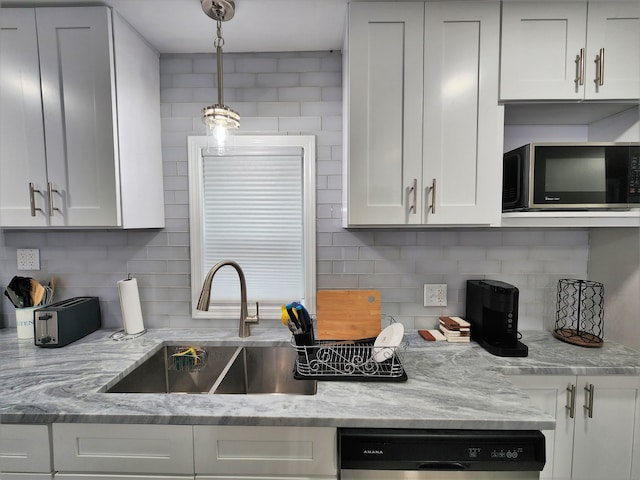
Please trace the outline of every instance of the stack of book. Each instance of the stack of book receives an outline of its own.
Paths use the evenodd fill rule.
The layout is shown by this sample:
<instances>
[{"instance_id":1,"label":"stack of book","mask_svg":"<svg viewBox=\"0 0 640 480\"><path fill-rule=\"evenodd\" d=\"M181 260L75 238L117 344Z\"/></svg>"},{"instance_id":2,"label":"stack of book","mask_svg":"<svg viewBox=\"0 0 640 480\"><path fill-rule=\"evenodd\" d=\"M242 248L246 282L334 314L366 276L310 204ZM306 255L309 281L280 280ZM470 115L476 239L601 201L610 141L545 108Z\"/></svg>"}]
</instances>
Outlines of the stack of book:
<instances>
[{"instance_id":1,"label":"stack of book","mask_svg":"<svg viewBox=\"0 0 640 480\"><path fill-rule=\"evenodd\" d=\"M443 316L438 318L440 321L439 326L440 330L444 335L447 341L451 342L464 343L470 342L471 337L471 333L470 331L471 327L470 323L459 317L451 317Z\"/></svg>"}]
</instances>

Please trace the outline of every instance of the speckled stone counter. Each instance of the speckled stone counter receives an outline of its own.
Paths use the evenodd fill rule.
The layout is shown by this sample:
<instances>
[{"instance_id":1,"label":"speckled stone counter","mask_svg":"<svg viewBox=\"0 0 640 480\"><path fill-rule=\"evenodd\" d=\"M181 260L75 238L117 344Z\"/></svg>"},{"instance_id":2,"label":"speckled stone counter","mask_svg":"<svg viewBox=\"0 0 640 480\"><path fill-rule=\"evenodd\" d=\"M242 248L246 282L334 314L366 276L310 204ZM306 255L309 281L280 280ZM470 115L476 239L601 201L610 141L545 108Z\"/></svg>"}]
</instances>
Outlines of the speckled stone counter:
<instances>
[{"instance_id":1,"label":"speckled stone counter","mask_svg":"<svg viewBox=\"0 0 640 480\"><path fill-rule=\"evenodd\" d=\"M496 357L483 351L488 360L503 373L508 375L521 374L573 375L640 375L640 353L625 347L615 342L605 340L603 346L599 348L590 348L578 346L555 339L550 332L538 331L526 331L522 340L529 348L528 356L523 358L511 357Z\"/></svg>"},{"instance_id":2,"label":"speckled stone counter","mask_svg":"<svg viewBox=\"0 0 640 480\"><path fill-rule=\"evenodd\" d=\"M552 429L555 419L533 406L529 398L509 381L505 374L532 373L557 374L576 373L637 375L640 371L640 354L607 341L602 349L593 350L576 347L556 340L547 332L526 332L523 341L529 345L529 357L521 359L494 357L475 344L456 344L425 342L414 332L406 333L409 344L403 361L409 379L405 383L348 381L318 381L317 395L206 395L128 394L104 393L106 389L146 359L166 341L215 345L289 345L289 331L274 328L254 328L250 338L239 339L235 330L202 329L196 330L153 329L137 339L117 342L109 338L111 331L101 330L63 348L49 349L35 347L31 340L17 340L14 330L0 330L0 423L98 422L102 423L272 425L409 428L511 429Z\"/></svg>"}]
</instances>

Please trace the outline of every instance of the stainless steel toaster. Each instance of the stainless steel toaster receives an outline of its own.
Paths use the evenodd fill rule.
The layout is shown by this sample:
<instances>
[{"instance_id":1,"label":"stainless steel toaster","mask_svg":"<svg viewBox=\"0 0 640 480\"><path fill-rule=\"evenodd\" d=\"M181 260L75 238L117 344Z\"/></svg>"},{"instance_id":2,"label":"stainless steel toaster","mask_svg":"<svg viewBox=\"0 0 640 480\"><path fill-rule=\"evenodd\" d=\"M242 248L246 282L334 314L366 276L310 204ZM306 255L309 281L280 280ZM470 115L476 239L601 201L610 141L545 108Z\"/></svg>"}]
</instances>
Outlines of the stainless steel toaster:
<instances>
[{"instance_id":1,"label":"stainless steel toaster","mask_svg":"<svg viewBox=\"0 0 640 480\"><path fill-rule=\"evenodd\" d=\"M65 346L93 332L101 327L101 315L98 297L75 297L45 306L34 311L34 327L35 331L34 340L35 345L42 347L53 348Z\"/></svg>"}]
</instances>

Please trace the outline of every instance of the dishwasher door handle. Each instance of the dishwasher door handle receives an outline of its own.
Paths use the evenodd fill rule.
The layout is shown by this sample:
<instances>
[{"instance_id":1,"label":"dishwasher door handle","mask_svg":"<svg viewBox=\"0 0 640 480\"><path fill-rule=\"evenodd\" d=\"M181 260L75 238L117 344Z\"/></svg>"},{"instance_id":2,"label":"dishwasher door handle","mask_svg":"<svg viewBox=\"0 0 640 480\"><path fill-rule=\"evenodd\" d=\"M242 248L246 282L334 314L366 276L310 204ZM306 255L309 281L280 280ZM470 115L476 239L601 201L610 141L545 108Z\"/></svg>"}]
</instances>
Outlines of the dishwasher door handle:
<instances>
[{"instance_id":1,"label":"dishwasher door handle","mask_svg":"<svg viewBox=\"0 0 640 480\"><path fill-rule=\"evenodd\" d=\"M436 471L463 471L468 469L463 463L457 462L448 462L435 461L431 462L425 462L418 465L418 470L425 471L423 470Z\"/></svg>"}]
</instances>

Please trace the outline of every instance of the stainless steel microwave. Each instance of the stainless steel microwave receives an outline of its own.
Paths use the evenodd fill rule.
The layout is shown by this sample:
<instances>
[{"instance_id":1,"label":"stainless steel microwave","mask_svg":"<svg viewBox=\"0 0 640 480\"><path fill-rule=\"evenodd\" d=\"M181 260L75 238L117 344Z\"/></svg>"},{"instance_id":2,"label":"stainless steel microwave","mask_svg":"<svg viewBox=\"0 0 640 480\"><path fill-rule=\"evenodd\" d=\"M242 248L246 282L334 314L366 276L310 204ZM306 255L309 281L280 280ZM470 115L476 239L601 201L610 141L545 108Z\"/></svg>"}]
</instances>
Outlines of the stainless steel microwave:
<instances>
[{"instance_id":1,"label":"stainless steel microwave","mask_svg":"<svg viewBox=\"0 0 640 480\"><path fill-rule=\"evenodd\" d=\"M503 154L503 178L502 211L551 210L627 209L640 207L640 143L622 142L601 143L597 142L585 142L581 143L531 143Z\"/></svg>"}]
</instances>

